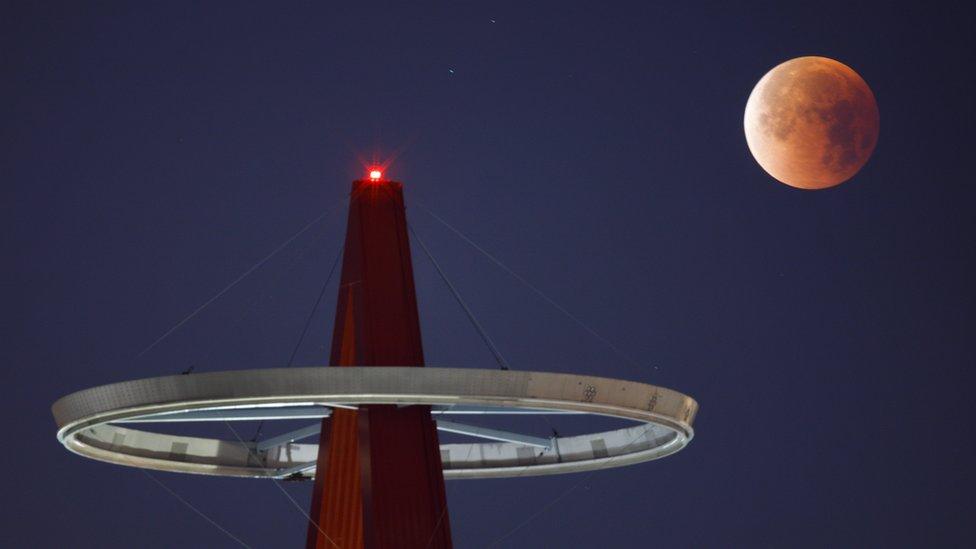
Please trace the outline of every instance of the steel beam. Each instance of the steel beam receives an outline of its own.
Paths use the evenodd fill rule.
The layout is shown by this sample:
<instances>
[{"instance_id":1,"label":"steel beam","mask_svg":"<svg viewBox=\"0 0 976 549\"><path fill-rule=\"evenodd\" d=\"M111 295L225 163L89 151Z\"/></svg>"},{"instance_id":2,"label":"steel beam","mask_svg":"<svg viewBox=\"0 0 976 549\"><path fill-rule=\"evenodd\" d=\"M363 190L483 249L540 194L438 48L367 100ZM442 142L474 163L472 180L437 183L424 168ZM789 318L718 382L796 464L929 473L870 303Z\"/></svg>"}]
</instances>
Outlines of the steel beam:
<instances>
[{"instance_id":1,"label":"steel beam","mask_svg":"<svg viewBox=\"0 0 976 549\"><path fill-rule=\"evenodd\" d=\"M517 443L543 448L548 448L552 445L550 439L543 438L500 430L442 420L437 420L437 429L442 431L499 441Z\"/></svg>"},{"instance_id":2,"label":"steel beam","mask_svg":"<svg viewBox=\"0 0 976 549\"><path fill-rule=\"evenodd\" d=\"M491 440L523 444L543 448L549 448L552 440L544 438L501 430L443 420L436 420L437 430ZM318 434L321 426L317 423L273 437L258 442L256 448L260 451L295 442Z\"/></svg>"},{"instance_id":3,"label":"steel beam","mask_svg":"<svg viewBox=\"0 0 976 549\"><path fill-rule=\"evenodd\" d=\"M256 447L258 451L267 450L267 449L287 444L313 436L318 435L321 429L321 423L315 423L305 427L285 433L257 442Z\"/></svg>"}]
</instances>

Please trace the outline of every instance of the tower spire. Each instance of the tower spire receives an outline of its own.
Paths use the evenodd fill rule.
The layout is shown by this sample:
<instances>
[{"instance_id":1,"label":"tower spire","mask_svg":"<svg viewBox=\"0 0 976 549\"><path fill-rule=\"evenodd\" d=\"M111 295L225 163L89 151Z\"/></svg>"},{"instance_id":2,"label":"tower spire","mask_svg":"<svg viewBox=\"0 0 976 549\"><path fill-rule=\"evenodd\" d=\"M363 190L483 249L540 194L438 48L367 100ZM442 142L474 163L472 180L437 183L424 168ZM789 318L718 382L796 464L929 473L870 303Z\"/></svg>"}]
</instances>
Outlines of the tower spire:
<instances>
[{"instance_id":1,"label":"tower spire","mask_svg":"<svg viewBox=\"0 0 976 549\"><path fill-rule=\"evenodd\" d=\"M337 409L322 425L307 541L307 549L392 547L449 548L451 543L438 436L429 406L361 405L358 410ZM424 361L401 183L384 179L380 171L372 169L367 179L353 181L331 353L330 366L424 366Z\"/></svg>"}]
</instances>

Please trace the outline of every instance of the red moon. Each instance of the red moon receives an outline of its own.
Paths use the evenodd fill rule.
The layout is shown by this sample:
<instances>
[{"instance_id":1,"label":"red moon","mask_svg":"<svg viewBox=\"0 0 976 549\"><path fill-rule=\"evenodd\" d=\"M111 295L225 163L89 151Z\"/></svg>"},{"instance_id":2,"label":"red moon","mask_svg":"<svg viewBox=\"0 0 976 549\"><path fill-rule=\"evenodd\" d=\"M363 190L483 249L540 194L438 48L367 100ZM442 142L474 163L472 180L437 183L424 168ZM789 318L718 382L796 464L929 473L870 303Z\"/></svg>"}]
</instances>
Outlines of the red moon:
<instances>
[{"instance_id":1,"label":"red moon","mask_svg":"<svg viewBox=\"0 0 976 549\"><path fill-rule=\"evenodd\" d=\"M866 82L851 68L835 60L823 57L809 56L792 59L773 68L757 83L747 102L744 119L745 134L750 151L763 169L780 182L802 189L821 189L837 185L851 178L864 166L875 148L879 130L879 115L874 96Z\"/></svg>"}]
</instances>

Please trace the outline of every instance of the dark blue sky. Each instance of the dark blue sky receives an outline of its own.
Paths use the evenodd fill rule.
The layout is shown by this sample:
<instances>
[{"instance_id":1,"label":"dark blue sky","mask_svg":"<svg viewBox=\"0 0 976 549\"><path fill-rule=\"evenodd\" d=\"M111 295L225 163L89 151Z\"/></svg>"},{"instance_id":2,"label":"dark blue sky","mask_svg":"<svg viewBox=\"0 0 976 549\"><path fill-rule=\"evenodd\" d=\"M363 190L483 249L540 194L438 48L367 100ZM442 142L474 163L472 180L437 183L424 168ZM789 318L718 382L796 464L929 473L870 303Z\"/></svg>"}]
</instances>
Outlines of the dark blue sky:
<instances>
[{"instance_id":1,"label":"dark blue sky","mask_svg":"<svg viewBox=\"0 0 976 549\"><path fill-rule=\"evenodd\" d=\"M452 527L457 547L485 547L533 515L535 519L499 542L506 547L693 547L956 546L973 543L974 290L972 157L976 58L970 19L960 7L778 2L709 8L678 3L456 3L435 5L178 3L6 4L0 17L0 167L4 229L2 357L6 488L3 546L230 547L234 543L135 470L84 460L58 446L49 405L71 391L120 380L178 373L194 362L200 371L284 366L343 236L349 181L362 175L357 158L401 152L388 175L405 182L410 219L515 368L604 375L664 385L694 396L702 405L691 447L661 461L580 476L447 483ZM881 113L881 134L875 156L853 180L831 190L807 193L776 183L752 160L742 133L742 112L751 87L769 68L791 57L814 54L835 58L855 68L873 88ZM268 482L159 475L161 480L253 547L299 546L305 538L304 518ZM493 367L492 359L421 253L414 253L426 355L431 365ZM629 365L414 206L420 200L645 365ZM138 352L313 218L328 209L328 218L141 359ZM325 364L335 298L330 294L296 363ZM311 485L288 484L286 488L306 506Z\"/></svg>"}]
</instances>

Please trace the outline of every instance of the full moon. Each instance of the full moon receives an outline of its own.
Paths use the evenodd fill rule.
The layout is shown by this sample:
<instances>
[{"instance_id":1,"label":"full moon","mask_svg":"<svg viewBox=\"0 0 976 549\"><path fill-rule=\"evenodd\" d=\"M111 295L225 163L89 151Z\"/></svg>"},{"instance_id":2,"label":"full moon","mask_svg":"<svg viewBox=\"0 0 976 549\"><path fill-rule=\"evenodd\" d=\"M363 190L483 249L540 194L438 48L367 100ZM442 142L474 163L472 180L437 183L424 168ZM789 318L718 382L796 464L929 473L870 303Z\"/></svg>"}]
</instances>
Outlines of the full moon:
<instances>
[{"instance_id":1,"label":"full moon","mask_svg":"<svg viewBox=\"0 0 976 549\"><path fill-rule=\"evenodd\" d=\"M866 82L851 68L835 60L823 57L809 56L792 59L776 66L762 77L751 93L745 109L744 126L747 143L753 155L762 168L780 182L802 189L821 189L837 185L851 178L864 166L875 148L879 129L879 115L874 96Z\"/></svg>"}]
</instances>

